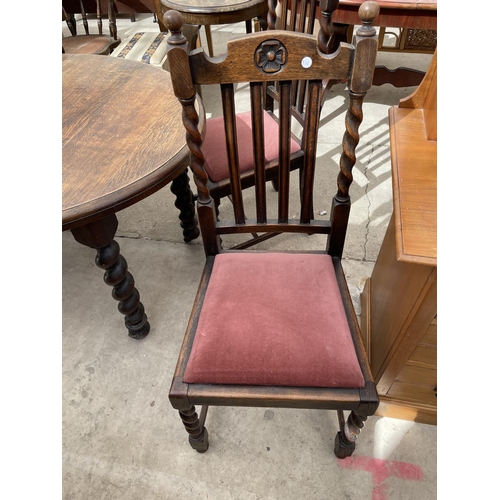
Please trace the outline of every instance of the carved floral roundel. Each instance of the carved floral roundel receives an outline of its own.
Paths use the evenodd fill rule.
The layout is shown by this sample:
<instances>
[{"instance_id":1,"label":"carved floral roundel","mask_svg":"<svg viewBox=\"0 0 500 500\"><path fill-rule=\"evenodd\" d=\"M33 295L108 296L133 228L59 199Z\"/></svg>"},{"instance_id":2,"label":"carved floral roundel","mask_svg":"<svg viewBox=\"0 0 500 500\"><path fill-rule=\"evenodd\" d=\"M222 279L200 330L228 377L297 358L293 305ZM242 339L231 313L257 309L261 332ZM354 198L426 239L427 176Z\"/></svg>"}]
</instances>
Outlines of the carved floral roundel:
<instances>
[{"instance_id":1,"label":"carved floral roundel","mask_svg":"<svg viewBox=\"0 0 500 500\"><path fill-rule=\"evenodd\" d=\"M275 73L283 69L287 62L287 51L284 45L277 40L267 40L269 41L262 42L255 52L255 65L264 73Z\"/></svg>"}]
</instances>

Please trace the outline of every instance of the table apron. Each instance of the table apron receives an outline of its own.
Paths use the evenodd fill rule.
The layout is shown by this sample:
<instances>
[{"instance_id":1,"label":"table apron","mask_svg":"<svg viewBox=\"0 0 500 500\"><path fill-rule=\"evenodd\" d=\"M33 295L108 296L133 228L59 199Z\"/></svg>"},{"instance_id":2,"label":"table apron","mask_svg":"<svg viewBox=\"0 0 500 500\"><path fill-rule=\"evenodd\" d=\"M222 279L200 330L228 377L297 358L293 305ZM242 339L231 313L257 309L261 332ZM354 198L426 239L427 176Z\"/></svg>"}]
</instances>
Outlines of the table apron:
<instances>
[{"instance_id":1,"label":"table apron","mask_svg":"<svg viewBox=\"0 0 500 500\"><path fill-rule=\"evenodd\" d=\"M216 18L216 24L232 24L248 20L264 15L268 11L267 3L265 2L246 9L223 12L219 11L212 13L207 9L207 12L201 12L193 13L185 11L181 11L184 23L198 25L214 25L214 18Z\"/></svg>"},{"instance_id":2,"label":"table apron","mask_svg":"<svg viewBox=\"0 0 500 500\"><path fill-rule=\"evenodd\" d=\"M391 9L381 9L379 16L375 19L373 24L377 26L420 29L431 30L437 30L437 11L433 10L415 9ZM349 6L340 8L334 12L333 21L336 23L352 25L357 25L361 24L358 13L358 8Z\"/></svg>"}]
</instances>

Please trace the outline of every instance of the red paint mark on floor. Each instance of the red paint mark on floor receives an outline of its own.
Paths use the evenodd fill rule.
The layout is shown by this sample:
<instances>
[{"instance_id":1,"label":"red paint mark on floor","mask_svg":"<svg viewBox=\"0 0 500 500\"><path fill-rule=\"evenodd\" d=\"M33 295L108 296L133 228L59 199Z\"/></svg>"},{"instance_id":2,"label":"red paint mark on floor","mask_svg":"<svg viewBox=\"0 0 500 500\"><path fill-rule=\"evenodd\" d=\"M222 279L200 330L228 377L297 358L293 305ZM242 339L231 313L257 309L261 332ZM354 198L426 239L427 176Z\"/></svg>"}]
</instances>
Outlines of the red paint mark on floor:
<instances>
[{"instance_id":1,"label":"red paint mark on floor","mask_svg":"<svg viewBox=\"0 0 500 500\"><path fill-rule=\"evenodd\" d=\"M372 500L386 500L387 496L387 486L383 483L387 478L393 476L407 480L414 480L421 481L423 478L423 472L420 467L409 463L386 460L362 456L357 456L337 460L340 467L356 470L366 471L371 473L373 485Z\"/></svg>"}]
</instances>

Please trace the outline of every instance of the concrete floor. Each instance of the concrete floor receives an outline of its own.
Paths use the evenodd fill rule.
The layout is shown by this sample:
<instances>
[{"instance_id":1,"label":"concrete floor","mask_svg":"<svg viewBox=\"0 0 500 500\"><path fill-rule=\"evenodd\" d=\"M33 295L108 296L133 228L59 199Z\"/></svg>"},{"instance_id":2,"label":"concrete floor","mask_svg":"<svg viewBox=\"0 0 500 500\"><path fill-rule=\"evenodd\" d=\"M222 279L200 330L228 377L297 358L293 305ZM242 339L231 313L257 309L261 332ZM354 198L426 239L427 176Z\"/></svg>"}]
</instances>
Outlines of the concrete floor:
<instances>
[{"instance_id":1,"label":"concrete floor","mask_svg":"<svg viewBox=\"0 0 500 500\"><path fill-rule=\"evenodd\" d=\"M133 274L151 325L151 334L140 342L129 338L108 286L103 282L101 270L94 265L94 251L75 242L70 232L62 233L62 490L64 499L182 499L186 498L225 499L431 499L437 497L437 427L395 419L371 417L362 432L353 458L341 461L332 453L338 425L335 411L229 408L210 408L206 422L211 441L208 453L201 455L190 448L183 425L167 399L170 382L205 259L201 239L184 244L172 193L166 188L118 214L119 226L117 240ZM399 89L387 85L372 88L367 96L352 189L352 211L343 267L359 314L359 294L371 273L392 211L392 194L387 110L415 88ZM319 141L319 158L315 210L329 210L336 177L332 170L338 163L343 123L334 124L335 109L346 104L346 89L334 87L325 104ZM391 67L408 66L426 70L431 56L380 54L378 63ZM322 248L324 239L289 237L267 241L266 248ZM143 29L157 30L151 16L139 15L135 24L125 17L118 20L119 35ZM212 31L217 52L231 34L245 31L243 25L213 27ZM208 115L217 115L217 95L213 88L203 88ZM220 210L230 209L227 201ZM275 196L269 186L269 198Z\"/></svg>"}]
</instances>

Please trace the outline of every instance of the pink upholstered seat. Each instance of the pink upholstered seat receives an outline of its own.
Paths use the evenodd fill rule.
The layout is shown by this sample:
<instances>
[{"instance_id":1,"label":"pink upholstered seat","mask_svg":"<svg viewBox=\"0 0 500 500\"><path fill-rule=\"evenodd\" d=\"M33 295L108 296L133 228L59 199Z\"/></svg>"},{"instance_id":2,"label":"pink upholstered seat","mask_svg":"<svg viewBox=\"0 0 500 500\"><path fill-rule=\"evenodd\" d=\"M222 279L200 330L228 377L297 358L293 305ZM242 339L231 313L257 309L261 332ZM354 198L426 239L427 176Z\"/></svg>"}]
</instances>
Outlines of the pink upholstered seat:
<instances>
[{"instance_id":1,"label":"pink upholstered seat","mask_svg":"<svg viewBox=\"0 0 500 500\"><path fill-rule=\"evenodd\" d=\"M298 386L307 387L336 387L357 388L364 387L365 382L357 359L338 286L331 256L315 254L237 253L217 255L204 302L191 354L184 377L186 383Z\"/></svg>"},{"instance_id":2,"label":"pink upholstered seat","mask_svg":"<svg viewBox=\"0 0 500 500\"><path fill-rule=\"evenodd\" d=\"M224 127L224 120L222 116L207 120L206 133L202 148L203 153L206 161L205 168L210 179L215 182L218 182L229 177L229 172L226 149L223 140L225 134ZM239 165L241 173L252 170L254 166L251 119L251 112L236 114L236 122L238 142ZM277 123L268 113L264 113L264 120L265 158L267 162L278 159L279 149L279 127ZM291 139L291 154L299 151L301 147L294 139Z\"/></svg>"}]
</instances>

